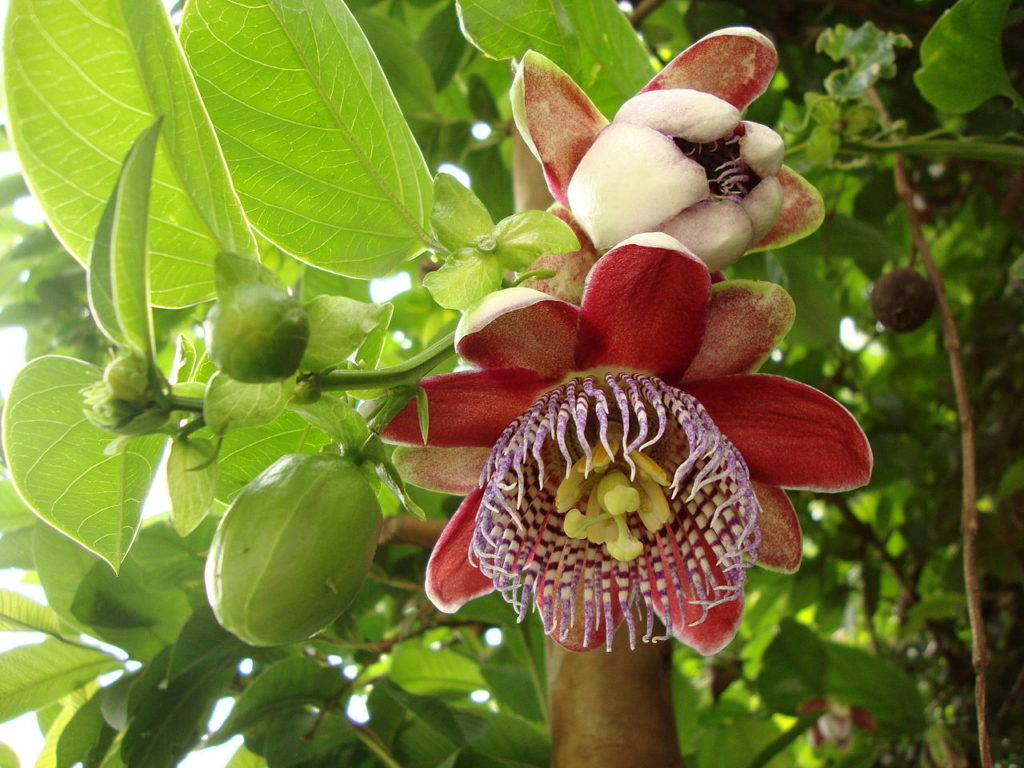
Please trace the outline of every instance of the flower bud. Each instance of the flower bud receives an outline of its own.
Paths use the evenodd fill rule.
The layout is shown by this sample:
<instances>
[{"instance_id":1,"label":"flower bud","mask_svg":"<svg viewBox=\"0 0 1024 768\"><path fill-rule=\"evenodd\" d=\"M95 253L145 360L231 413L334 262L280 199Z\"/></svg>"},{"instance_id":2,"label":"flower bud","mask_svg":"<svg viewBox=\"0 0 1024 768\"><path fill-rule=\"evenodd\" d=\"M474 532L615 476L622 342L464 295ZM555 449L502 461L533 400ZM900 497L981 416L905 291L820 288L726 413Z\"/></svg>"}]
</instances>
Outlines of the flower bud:
<instances>
[{"instance_id":1,"label":"flower bud","mask_svg":"<svg viewBox=\"0 0 1024 768\"><path fill-rule=\"evenodd\" d=\"M214 306L207 319L208 349L211 360L222 370L237 381L252 383L266 383L287 378L297 371L309 339L309 321L298 300L286 292L260 281L237 286Z\"/></svg>"},{"instance_id":2,"label":"flower bud","mask_svg":"<svg viewBox=\"0 0 1024 768\"><path fill-rule=\"evenodd\" d=\"M144 358L133 350L119 351L105 369L101 380L82 391L85 406L84 413L87 419L96 426L107 431L123 435L139 435L158 431L166 422L170 412L170 403L158 383L152 380L148 365Z\"/></svg>"}]
</instances>

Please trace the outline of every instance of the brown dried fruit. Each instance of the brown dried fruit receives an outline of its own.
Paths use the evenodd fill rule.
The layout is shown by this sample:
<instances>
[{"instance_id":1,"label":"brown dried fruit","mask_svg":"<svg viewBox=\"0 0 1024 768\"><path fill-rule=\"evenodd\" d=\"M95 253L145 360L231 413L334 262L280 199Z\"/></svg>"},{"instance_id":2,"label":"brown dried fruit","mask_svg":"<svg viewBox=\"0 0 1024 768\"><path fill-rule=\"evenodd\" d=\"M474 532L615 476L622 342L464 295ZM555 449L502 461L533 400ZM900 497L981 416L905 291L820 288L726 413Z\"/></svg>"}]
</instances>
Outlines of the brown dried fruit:
<instances>
[{"instance_id":1,"label":"brown dried fruit","mask_svg":"<svg viewBox=\"0 0 1024 768\"><path fill-rule=\"evenodd\" d=\"M932 284L924 277L912 269L903 267L893 270L881 276L874 284L870 298L872 310L877 320L889 330L899 333L912 331L921 326L932 313L935 302L935 293Z\"/></svg>"}]
</instances>

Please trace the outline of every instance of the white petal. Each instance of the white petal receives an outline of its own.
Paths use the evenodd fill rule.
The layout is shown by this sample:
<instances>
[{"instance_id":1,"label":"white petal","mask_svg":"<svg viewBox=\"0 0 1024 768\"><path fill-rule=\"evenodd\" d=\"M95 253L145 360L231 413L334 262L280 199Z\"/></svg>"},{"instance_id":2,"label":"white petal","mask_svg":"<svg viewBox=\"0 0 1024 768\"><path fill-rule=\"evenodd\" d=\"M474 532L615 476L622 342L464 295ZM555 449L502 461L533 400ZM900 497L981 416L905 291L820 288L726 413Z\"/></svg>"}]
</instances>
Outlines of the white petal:
<instances>
[{"instance_id":1,"label":"white petal","mask_svg":"<svg viewBox=\"0 0 1024 768\"><path fill-rule=\"evenodd\" d=\"M723 269L738 261L752 241L752 229L750 219L739 203L728 200L707 200L690 207L659 228L678 240L703 261L711 271Z\"/></svg>"},{"instance_id":2,"label":"white petal","mask_svg":"<svg viewBox=\"0 0 1024 768\"><path fill-rule=\"evenodd\" d=\"M673 237L663 232L645 232L633 236L615 245L614 247L629 245L637 245L646 247L675 250L692 255L690 250Z\"/></svg>"},{"instance_id":3,"label":"white petal","mask_svg":"<svg viewBox=\"0 0 1024 768\"><path fill-rule=\"evenodd\" d=\"M784 153L784 144L782 138L773 130L761 124L748 121L743 121L746 133L740 140L740 156L751 168L762 179L776 174L782 166Z\"/></svg>"},{"instance_id":4,"label":"white petal","mask_svg":"<svg viewBox=\"0 0 1024 768\"><path fill-rule=\"evenodd\" d=\"M666 135L681 138L691 142L704 143L720 139L733 130L739 122L739 111L729 103L711 94L691 89L667 89L644 92L626 101L615 116L614 121L644 125Z\"/></svg>"},{"instance_id":5,"label":"white petal","mask_svg":"<svg viewBox=\"0 0 1024 768\"><path fill-rule=\"evenodd\" d=\"M756 243L760 241L772 227L778 217L782 207L784 194L781 184L775 176L769 176L756 185L740 204L750 219L753 232L751 242Z\"/></svg>"},{"instance_id":6,"label":"white petal","mask_svg":"<svg viewBox=\"0 0 1024 768\"><path fill-rule=\"evenodd\" d=\"M658 229L658 225L686 207L706 198L709 193L706 173L700 165L686 157L670 139L652 129L627 123L612 123L601 132L578 166L568 186L567 195L570 208L579 223L598 249L605 249L635 234Z\"/></svg>"}]
</instances>

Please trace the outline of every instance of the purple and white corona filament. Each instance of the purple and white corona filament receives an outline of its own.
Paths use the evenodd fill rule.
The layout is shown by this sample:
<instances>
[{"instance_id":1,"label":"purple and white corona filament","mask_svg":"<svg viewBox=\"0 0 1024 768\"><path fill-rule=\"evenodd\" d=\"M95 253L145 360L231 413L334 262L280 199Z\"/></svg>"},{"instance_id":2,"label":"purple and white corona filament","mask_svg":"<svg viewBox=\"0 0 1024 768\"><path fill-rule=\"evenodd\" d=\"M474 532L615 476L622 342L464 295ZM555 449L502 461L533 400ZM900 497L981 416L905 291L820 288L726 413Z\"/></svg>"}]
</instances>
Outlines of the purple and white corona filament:
<instances>
[{"instance_id":1,"label":"purple and white corona filament","mask_svg":"<svg viewBox=\"0 0 1024 768\"><path fill-rule=\"evenodd\" d=\"M624 617L633 646L637 640L636 614L645 621L643 641L667 639L671 634L656 635L655 616L670 617L677 595L701 610L691 625L703 623L710 608L740 598L747 568L755 562L759 540L758 505L743 458L694 398L649 375L608 374L574 379L549 392L510 425L497 442L480 476L483 493L468 557L516 609L521 621L536 600L546 632L565 642L573 623L582 621L582 642L587 647L599 633L609 649L618 617Z\"/></svg>"}]
</instances>

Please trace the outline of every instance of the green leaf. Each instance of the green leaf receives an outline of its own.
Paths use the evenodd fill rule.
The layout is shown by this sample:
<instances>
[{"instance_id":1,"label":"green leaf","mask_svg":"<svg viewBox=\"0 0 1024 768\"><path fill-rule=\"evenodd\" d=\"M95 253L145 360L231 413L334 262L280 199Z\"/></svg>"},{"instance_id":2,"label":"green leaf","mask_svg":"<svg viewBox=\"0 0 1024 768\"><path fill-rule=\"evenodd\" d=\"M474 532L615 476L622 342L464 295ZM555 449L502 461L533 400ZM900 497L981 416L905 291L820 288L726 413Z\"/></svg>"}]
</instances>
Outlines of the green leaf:
<instances>
[{"instance_id":1,"label":"green leaf","mask_svg":"<svg viewBox=\"0 0 1024 768\"><path fill-rule=\"evenodd\" d=\"M872 713L878 724L878 733L883 736L904 733L919 733L924 727L924 706L914 681L904 670L889 660L875 657L865 651L833 643L824 643L828 661L827 690L845 703L860 706Z\"/></svg>"},{"instance_id":2,"label":"green leaf","mask_svg":"<svg viewBox=\"0 0 1024 768\"><path fill-rule=\"evenodd\" d=\"M89 682L99 675L120 667L120 662L102 651L72 644L53 638L49 638L38 644L18 647L0 654L0 722L42 708Z\"/></svg>"},{"instance_id":3,"label":"green leaf","mask_svg":"<svg viewBox=\"0 0 1024 768\"><path fill-rule=\"evenodd\" d=\"M215 664L237 666L237 661L252 653L252 648L242 642L222 628L217 621L209 604L204 601L187 620L171 649L167 673L168 678L173 678L189 672L198 667Z\"/></svg>"},{"instance_id":4,"label":"green leaf","mask_svg":"<svg viewBox=\"0 0 1024 768\"><path fill-rule=\"evenodd\" d=\"M4 43L6 92L11 134L25 174L51 225L74 256L85 264L90 244L125 154L136 137L162 113L167 120L157 154L149 232L152 299L159 306L185 306L210 298L213 288L209 267L218 249L255 255L255 243L231 184L221 152L161 0L97 0L86 5L73 0L11 0Z\"/></svg>"},{"instance_id":5,"label":"green leaf","mask_svg":"<svg viewBox=\"0 0 1024 768\"><path fill-rule=\"evenodd\" d=\"M87 767L99 765L118 732L105 721L102 710L103 695L102 691L93 695L75 711L63 729L56 743L55 756L56 766L70 766L80 761Z\"/></svg>"},{"instance_id":6,"label":"green leaf","mask_svg":"<svg viewBox=\"0 0 1024 768\"><path fill-rule=\"evenodd\" d=\"M468 40L487 56L497 59L505 59L522 56L529 48L542 53L572 75L581 72L581 52L570 18L559 0L524 0L514 3L503 0L457 0L457 7L463 30Z\"/></svg>"},{"instance_id":7,"label":"green leaf","mask_svg":"<svg viewBox=\"0 0 1024 768\"><path fill-rule=\"evenodd\" d=\"M407 115L428 114L434 111L435 88L431 70L409 40L404 27L395 21L375 14L366 12L357 14L357 22L371 45L398 103Z\"/></svg>"},{"instance_id":8,"label":"green leaf","mask_svg":"<svg viewBox=\"0 0 1024 768\"><path fill-rule=\"evenodd\" d=\"M872 22L866 22L856 29L851 29L842 24L826 30L817 38L816 50L826 53L834 61L847 63L846 68L834 71L826 77L824 84L827 92L838 98L855 98L870 89L879 79L892 77L896 74L895 47L911 47L911 40L904 35L880 31Z\"/></svg>"},{"instance_id":9,"label":"green leaf","mask_svg":"<svg viewBox=\"0 0 1024 768\"><path fill-rule=\"evenodd\" d=\"M356 277L379 277L422 250L430 207L431 185L427 167L369 45L345 4L328 0L297 3L286 0L194 0L187 5L181 24L181 38L219 135L236 186L253 225L283 250L316 267Z\"/></svg>"},{"instance_id":10,"label":"green leaf","mask_svg":"<svg viewBox=\"0 0 1024 768\"><path fill-rule=\"evenodd\" d=\"M150 310L147 248L148 244L148 213L155 152L163 120L161 116L138 136L126 156L113 192L102 215L90 256L89 281L90 307L104 315L98 324L117 345L134 347L152 365L155 348ZM111 336L110 327L115 321L119 333Z\"/></svg>"},{"instance_id":11,"label":"green leaf","mask_svg":"<svg viewBox=\"0 0 1024 768\"><path fill-rule=\"evenodd\" d=\"M1001 35L1004 21L1010 0L960 0L941 16L921 43L920 53L922 66L914 75L914 81L924 98L941 111L959 114L972 110L993 96L1005 95L1020 109L1024 107L1024 101L1011 83L1002 60Z\"/></svg>"},{"instance_id":12,"label":"green leaf","mask_svg":"<svg viewBox=\"0 0 1024 768\"><path fill-rule=\"evenodd\" d=\"M316 451L329 442L327 436L318 429L314 429L298 415L286 411L270 423L257 427L240 429L230 432L224 437L219 455L219 482L217 498L228 502L242 487L283 454Z\"/></svg>"},{"instance_id":13,"label":"green leaf","mask_svg":"<svg viewBox=\"0 0 1024 768\"><path fill-rule=\"evenodd\" d=\"M439 269L426 275L423 279L423 285L439 305L451 309L464 310L500 286L503 268L497 258L490 254L485 255L472 248L465 248Z\"/></svg>"},{"instance_id":14,"label":"green leaf","mask_svg":"<svg viewBox=\"0 0 1024 768\"><path fill-rule=\"evenodd\" d=\"M21 594L10 590L0 590L0 631L37 631L56 636L61 635L58 616L47 606L41 605Z\"/></svg>"},{"instance_id":15,"label":"green leaf","mask_svg":"<svg viewBox=\"0 0 1024 768\"><path fill-rule=\"evenodd\" d=\"M309 320L310 336L300 365L303 370L319 371L339 366L362 345L369 335L378 329L381 323L390 313L387 306L365 303L341 296L321 295L303 305Z\"/></svg>"},{"instance_id":16,"label":"green leaf","mask_svg":"<svg viewBox=\"0 0 1024 768\"><path fill-rule=\"evenodd\" d=\"M486 689L486 683L480 672L479 666L471 659L453 651L445 649L433 650L406 644L397 647L392 658L391 679L410 693L425 695L451 693L466 694L479 689Z\"/></svg>"},{"instance_id":17,"label":"green leaf","mask_svg":"<svg viewBox=\"0 0 1024 768\"><path fill-rule=\"evenodd\" d=\"M172 441L167 466L167 484L170 498L172 519L176 531L183 537L194 530L211 511L217 486L218 476L215 446L210 441L199 439L188 439Z\"/></svg>"},{"instance_id":18,"label":"green leaf","mask_svg":"<svg viewBox=\"0 0 1024 768\"><path fill-rule=\"evenodd\" d=\"M432 74L436 89L440 91L450 82L456 71L466 49L466 41L459 27L455 4L446 2L434 16L414 44L416 49L423 58Z\"/></svg>"},{"instance_id":19,"label":"green leaf","mask_svg":"<svg viewBox=\"0 0 1024 768\"><path fill-rule=\"evenodd\" d=\"M589 59L596 61L600 68L597 76L607 82L616 99L613 107L633 96L655 73L650 55L625 14L614 0L566 0L566 7Z\"/></svg>"},{"instance_id":20,"label":"green leaf","mask_svg":"<svg viewBox=\"0 0 1024 768\"><path fill-rule=\"evenodd\" d=\"M293 384L291 380L261 384L250 384L236 381L222 372L218 372L210 379L205 396L203 413L208 427L216 434L221 435L236 429L263 425L272 421L282 413L290 397Z\"/></svg>"},{"instance_id":21,"label":"green leaf","mask_svg":"<svg viewBox=\"0 0 1024 768\"><path fill-rule=\"evenodd\" d=\"M497 242L497 247L494 254L504 268L519 271L529 266L536 258L545 253L556 254L570 253L580 248L579 240L570 226L553 214L537 210L533 210L515 214L502 220L495 226L492 235Z\"/></svg>"},{"instance_id":22,"label":"green leaf","mask_svg":"<svg viewBox=\"0 0 1024 768\"><path fill-rule=\"evenodd\" d=\"M493 221L485 206L473 192L448 173L439 173L434 179L434 201L431 216L431 224L434 232L440 242L447 248L453 251L466 246L474 245L478 238L488 235L493 227Z\"/></svg>"},{"instance_id":23,"label":"green leaf","mask_svg":"<svg viewBox=\"0 0 1024 768\"><path fill-rule=\"evenodd\" d=\"M4 447L13 480L19 492L41 518L107 561L116 571L137 532L142 505L162 451L164 439L160 434L136 438L112 456L104 453L111 436L89 423L83 415L81 390L101 378L99 370L79 360L53 356L34 359L17 375L4 410Z\"/></svg>"},{"instance_id":24,"label":"green leaf","mask_svg":"<svg viewBox=\"0 0 1024 768\"><path fill-rule=\"evenodd\" d=\"M62 698L59 703L52 706L59 707L50 723L46 725L37 713L37 719L41 726L46 726L46 736L44 745L37 758L34 768L60 768L57 759L57 751L60 738L67 726L81 708L86 704L93 695L98 687L95 682L83 687Z\"/></svg>"},{"instance_id":25,"label":"green leaf","mask_svg":"<svg viewBox=\"0 0 1024 768\"><path fill-rule=\"evenodd\" d=\"M234 753L225 768L266 768L267 764L264 758L249 751L243 745Z\"/></svg>"},{"instance_id":26,"label":"green leaf","mask_svg":"<svg viewBox=\"0 0 1024 768\"><path fill-rule=\"evenodd\" d=\"M0 474L0 534L31 526L37 518L18 496L10 479L5 474Z\"/></svg>"},{"instance_id":27,"label":"green leaf","mask_svg":"<svg viewBox=\"0 0 1024 768\"><path fill-rule=\"evenodd\" d=\"M260 674L237 700L226 721L209 741L214 744L224 742L234 734L248 729L265 719L276 716L287 710L301 708L310 705L321 707L329 700L337 696L342 689L350 684L340 673L340 669L325 667L311 658L292 658L277 662Z\"/></svg>"},{"instance_id":28,"label":"green leaf","mask_svg":"<svg viewBox=\"0 0 1024 768\"><path fill-rule=\"evenodd\" d=\"M464 746L474 733L473 721L467 722L463 713L458 713L437 697L411 694L389 680L385 679L375 684L375 689L380 688L384 694L388 695L413 717L431 730L447 739L457 746Z\"/></svg>"},{"instance_id":29,"label":"green leaf","mask_svg":"<svg viewBox=\"0 0 1024 768\"><path fill-rule=\"evenodd\" d=\"M1023 256L1018 257L1011 266L1009 272L1010 277L1018 279L1024 279L1024 254Z\"/></svg>"},{"instance_id":30,"label":"green leaf","mask_svg":"<svg viewBox=\"0 0 1024 768\"><path fill-rule=\"evenodd\" d=\"M0 742L0 768L20 768L19 761L15 752L6 744Z\"/></svg>"},{"instance_id":31,"label":"green leaf","mask_svg":"<svg viewBox=\"0 0 1024 768\"><path fill-rule=\"evenodd\" d=\"M146 693L131 710L131 716L122 743L122 755L127 766L144 766L148 768L173 768L183 756L195 748L216 701L224 692L224 688L234 674L234 668L220 665L198 667Z\"/></svg>"},{"instance_id":32,"label":"green leaf","mask_svg":"<svg viewBox=\"0 0 1024 768\"><path fill-rule=\"evenodd\" d=\"M826 694L826 677L828 670L828 659L825 648L814 632L790 619L782 622L778 633L764 653L761 672L757 680L757 687L766 705L773 711L795 716L800 705L810 699Z\"/></svg>"}]
</instances>

